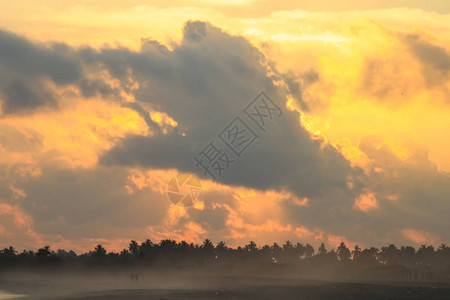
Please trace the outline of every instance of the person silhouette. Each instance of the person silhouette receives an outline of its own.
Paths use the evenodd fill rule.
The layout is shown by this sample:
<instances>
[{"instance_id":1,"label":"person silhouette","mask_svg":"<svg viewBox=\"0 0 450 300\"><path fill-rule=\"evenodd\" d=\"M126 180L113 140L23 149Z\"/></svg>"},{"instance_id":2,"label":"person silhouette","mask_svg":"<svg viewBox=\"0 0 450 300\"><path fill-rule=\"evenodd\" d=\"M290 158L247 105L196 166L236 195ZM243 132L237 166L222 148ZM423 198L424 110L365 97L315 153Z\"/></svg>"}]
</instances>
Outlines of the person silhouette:
<instances>
[{"instance_id":1,"label":"person silhouette","mask_svg":"<svg viewBox=\"0 0 450 300\"><path fill-rule=\"evenodd\" d=\"M132 273L131 275L131 279L132 283L137 283L138 279L138 274L136 273Z\"/></svg>"}]
</instances>

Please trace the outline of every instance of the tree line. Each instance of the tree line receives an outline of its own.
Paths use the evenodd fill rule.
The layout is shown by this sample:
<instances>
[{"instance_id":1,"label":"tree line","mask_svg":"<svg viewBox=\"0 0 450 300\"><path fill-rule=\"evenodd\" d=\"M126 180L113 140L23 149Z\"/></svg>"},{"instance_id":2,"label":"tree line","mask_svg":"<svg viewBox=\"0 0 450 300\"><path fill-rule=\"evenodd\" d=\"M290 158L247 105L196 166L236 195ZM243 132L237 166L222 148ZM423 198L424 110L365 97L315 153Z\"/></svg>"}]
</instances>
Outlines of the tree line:
<instances>
[{"instance_id":1,"label":"tree line","mask_svg":"<svg viewBox=\"0 0 450 300\"><path fill-rule=\"evenodd\" d=\"M25 250L19 254L13 246L0 250L0 267L4 268L25 267L35 268L64 266L74 268L89 268L122 266L161 267L217 266L232 265L237 265L292 266L301 266L305 267L322 265L331 266L344 266L348 269L359 267L382 267L394 267L406 276L412 276L410 271L420 268L426 268L428 272L437 272L447 278L450 274L450 247L444 244L436 248L430 245L422 245L417 250L411 246L397 247L393 244L379 248L372 247L363 249L358 246L351 249L343 242L335 249L327 249L323 243L316 249L309 244L295 243L288 241L281 245L275 243L271 245L257 246L255 242L251 241L245 246L229 247L222 241L214 245L208 238L201 244L188 243L184 241L179 242L169 239L165 239L156 244L149 240L139 243L132 240L127 248L119 252L109 252L100 244L90 251L79 255L71 250L67 251L62 249L54 251L48 245L35 251Z\"/></svg>"}]
</instances>

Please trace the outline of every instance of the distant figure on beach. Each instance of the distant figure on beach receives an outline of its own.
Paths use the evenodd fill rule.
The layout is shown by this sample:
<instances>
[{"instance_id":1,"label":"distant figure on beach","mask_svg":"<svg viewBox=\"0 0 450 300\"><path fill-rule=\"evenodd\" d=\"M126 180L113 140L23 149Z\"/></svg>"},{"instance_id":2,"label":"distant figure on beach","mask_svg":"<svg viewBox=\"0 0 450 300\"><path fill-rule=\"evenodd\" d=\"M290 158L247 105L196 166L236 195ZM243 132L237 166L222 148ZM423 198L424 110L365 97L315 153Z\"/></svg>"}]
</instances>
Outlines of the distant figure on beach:
<instances>
[{"instance_id":1,"label":"distant figure on beach","mask_svg":"<svg viewBox=\"0 0 450 300\"><path fill-rule=\"evenodd\" d=\"M138 279L138 274L136 273L132 273L131 275L131 279L132 283L137 283Z\"/></svg>"}]
</instances>

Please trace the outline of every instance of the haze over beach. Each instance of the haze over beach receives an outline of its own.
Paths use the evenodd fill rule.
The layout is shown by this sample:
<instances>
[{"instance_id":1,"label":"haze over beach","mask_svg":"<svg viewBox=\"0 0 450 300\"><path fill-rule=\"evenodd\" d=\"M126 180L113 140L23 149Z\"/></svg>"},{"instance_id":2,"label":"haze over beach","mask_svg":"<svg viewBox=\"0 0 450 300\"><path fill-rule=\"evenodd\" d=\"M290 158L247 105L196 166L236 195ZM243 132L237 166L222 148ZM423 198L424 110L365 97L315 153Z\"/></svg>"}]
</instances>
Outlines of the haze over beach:
<instances>
[{"instance_id":1,"label":"haze over beach","mask_svg":"<svg viewBox=\"0 0 450 300\"><path fill-rule=\"evenodd\" d=\"M278 299L389 299L444 299L450 295L450 83L450 5L447 0L347 1L235 0L231 1L187 0L159 1L57 1L21 2L0 0L0 250L0 300L21 297L32 299Z\"/></svg>"}]
</instances>

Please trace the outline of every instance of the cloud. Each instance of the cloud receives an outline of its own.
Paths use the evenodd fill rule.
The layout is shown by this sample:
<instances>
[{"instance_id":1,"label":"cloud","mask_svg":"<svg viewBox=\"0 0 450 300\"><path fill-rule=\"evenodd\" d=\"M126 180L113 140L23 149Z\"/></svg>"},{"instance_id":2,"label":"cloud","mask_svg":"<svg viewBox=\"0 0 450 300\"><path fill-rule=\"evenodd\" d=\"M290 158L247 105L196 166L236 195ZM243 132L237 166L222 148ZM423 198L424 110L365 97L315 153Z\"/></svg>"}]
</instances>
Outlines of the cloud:
<instances>
[{"instance_id":1,"label":"cloud","mask_svg":"<svg viewBox=\"0 0 450 300\"><path fill-rule=\"evenodd\" d=\"M89 47L73 48L63 44L46 45L33 43L12 34L1 32L2 41L12 41L12 45L0 43L0 77L8 79L0 83L0 94L4 116L0 124L0 195L5 213L1 217L7 221L21 217L31 225L25 230L18 231L18 235L36 234L32 247L44 240L60 245L80 244L80 250L100 241L114 247L132 238L183 238L196 243L207 237L237 245L253 239L260 243L300 239L309 243L355 241L371 246L392 242L448 241L447 225L449 174L439 171L429 158L428 150L411 142L401 147L395 147L376 135L363 137L357 148L348 140L342 140L334 146L306 125L303 111L314 112L315 89L304 90L336 85L328 91L337 101L333 91L358 86L361 73L356 72L356 81L346 86L328 82L329 75L322 65L301 71L280 73L272 61L244 37L232 35L205 22L187 22L184 28L182 41L166 46L154 40L144 39L140 50L133 50L122 46L93 48ZM363 73L362 81L368 95L385 100L401 90L395 83L386 84L409 58L399 62L396 55L361 60ZM166 184L175 171L192 172L202 177L205 187L201 202L189 209L171 206L164 194ZM220 179L218 187L211 183L193 159L211 140L235 161ZM444 50L419 38L400 39L394 34L388 41L402 42L425 68L446 76ZM240 117L259 137L239 158L217 136L236 117ZM283 111L282 116L274 116L264 132L242 110L263 90ZM285 105L291 97L298 102L299 109ZM358 109L357 114L365 121L369 112ZM348 120L353 128L362 125ZM51 111L40 111L44 108L55 108Z\"/></svg>"},{"instance_id":2,"label":"cloud","mask_svg":"<svg viewBox=\"0 0 450 300\"><path fill-rule=\"evenodd\" d=\"M359 151L375 162L366 174L358 167L349 163L336 149L323 140L318 139L305 129L299 120L301 113L287 109L284 105L289 91L276 83L282 76L276 74L265 63L264 56L243 38L231 36L206 23L192 22L186 24L184 37L180 44L169 50L154 42L145 45L140 52L127 52L124 60L140 87L133 92L137 101L147 103L170 116L180 125L169 133L152 136L132 136L124 139L100 159L103 164L155 168L174 168L202 175L201 170L194 167L193 157L231 121L260 90L266 91L284 110L283 116L272 123L270 129L263 133L257 141L220 180L224 184L262 190L288 190L298 197L308 199L307 207L295 205L290 199L280 203L289 224L311 228L319 228L337 236L345 235L349 240L359 240L367 243L403 237L399 228L418 222L426 229L438 233L445 239L441 218L434 220L430 209L422 208L429 213L419 215L415 210L421 206L418 194L401 195L407 190L414 188L401 181L395 186L398 179L395 173L402 169L404 179L427 169L431 170L438 179L446 181L446 175L438 172L426 155L416 149L414 160L415 168L411 169L409 163L405 163L387 146L377 147L382 141L362 139ZM442 204L445 191L435 192L429 190L426 195L439 198L430 201ZM384 178L381 183L377 170L388 170L389 174L383 174ZM405 199L417 199L413 206ZM391 201L394 194L399 200L395 204ZM386 222L380 223L380 218L385 218ZM102 56L101 50L97 55Z\"/></svg>"},{"instance_id":3,"label":"cloud","mask_svg":"<svg viewBox=\"0 0 450 300\"><path fill-rule=\"evenodd\" d=\"M59 107L61 101L58 88L68 88L72 86L77 88L78 92L84 97L118 95L118 91L97 74L96 78L90 78L91 73L90 66L82 61L80 57L83 50L75 49L63 43L38 44L9 32L0 30L0 98L3 115L23 113L29 113L44 108L54 109Z\"/></svg>"},{"instance_id":4,"label":"cloud","mask_svg":"<svg viewBox=\"0 0 450 300\"><path fill-rule=\"evenodd\" d=\"M54 44L50 47L46 47L42 45L35 44L23 38L11 33L0 31L0 60L2 68L6 71L13 72L29 78L46 77L58 84L65 84L73 82L80 78L81 74L81 69L79 63L74 57L67 55L70 48L63 44Z\"/></svg>"},{"instance_id":5,"label":"cloud","mask_svg":"<svg viewBox=\"0 0 450 300\"><path fill-rule=\"evenodd\" d=\"M67 55L66 50L66 46L56 44L51 47L46 47L42 45L38 45L11 33L0 30L0 96L3 101L2 106L3 114L10 114L34 109L44 107L56 107L58 104L50 88L45 82L49 80L57 85L66 85L74 82L81 78L82 72L80 64L74 56Z\"/></svg>"},{"instance_id":6,"label":"cloud","mask_svg":"<svg viewBox=\"0 0 450 300\"><path fill-rule=\"evenodd\" d=\"M29 246L31 244L35 244L42 243L43 239L34 229L32 217L28 214L18 205L14 205L0 202L0 244L5 245L14 240L16 249Z\"/></svg>"},{"instance_id":7,"label":"cloud","mask_svg":"<svg viewBox=\"0 0 450 300\"><path fill-rule=\"evenodd\" d=\"M405 238L412 241L417 244L424 244L428 243L432 241L434 243L438 242L433 236L424 232L413 230L415 229L403 229L402 232Z\"/></svg>"},{"instance_id":8,"label":"cloud","mask_svg":"<svg viewBox=\"0 0 450 300\"><path fill-rule=\"evenodd\" d=\"M285 187L301 197L319 196L326 189L337 188L348 194L355 193L348 190L346 184L348 176L358 172L351 168L348 161L335 149L322 140L313 138L300 122L300 113L285 108L287 92L283 87L275 85L280 76L272 74L262 53L242 37L232 36L207 23L197 22L188 22L184 29L184 37L181 43L171 51L154 42L146 43L140 52L106 49L93 55L105 63L112 74L119 79L124 79L125 73L116 66L118 61L122 62L121 69L128 69L139 86L133 93L137 102L148 103L157 110L164 112L178 122L179 126L168 134L149 137L141 136L132 136L123 140L101 158L102 163L109 165L117 164L158 168L175 168L203 175L203 170L195 168L193 157L225 128L235 117L243 113L243 108L262 90L269 94L285 111L282 117L273 122L270 129L266 132L259 131L260 137L256 142L222 179L223 183L254 188L265 189ZM115 61L109 61L111 56L119 57Z\"/></svg>"},{"instance_id":9,"label":"cloud","mask_svg":"<svg viewBox=\"0 0 450 300\"><path fill-rule=\"evenodd\" d=\"M22 207L27 211L31 212L35 222L36 229L45 234L62 234L66 237L103 237L108 237L112 233L109 229L117 227L123 232L129 227L144 227L153 223L159 223L164 215L169 203L160 193L154 192L148 187L138 190L132 194L128 193L126 187L128 180L128 170L113 168L98 168L94 170L82 169L60 169L44 168L40 177L18 184L20 188L27 192L27 197L21 201ZM90 227L89 234L79 229Z\"/></svg>"},{"instance_id":10,"label":"cloud","mask_svg":"<svg viewBox=\"0 0 450 300\"><path fill-rule=\"evenodd\" d=\"M420 36L416 34L409 34L403 37L405 42L410 48L413 54L424 64L437 69L441 71L446 75L450 70L450 55L447 50L443 47L436 45L426 41Z\"/></svg>"},{"instance_id":11,"label":"cloud","mask_svg":"<svg viewBox=\"0 0 450 300\"><path fill-rule=\"evenodd\" d=\"M0 124L0 144L3 149L8 151L19 152L27 152L42 147L42 136L37 132L33 130L27 130L23 128L17 128L7 124Z\"/></svg>"},{"instance_id":12,"label":"cloud","mask_svg":"<svg viewBox=\"0 0 450 300\"><path fill-rule=\"evenodd\" d=\"M391 29L380 25L379 29L379 35L383 36L387 43L382 46L387 48L380 53L374 54L369 54L364 57L364 61L362 72L361 92L370 97L387 105L394 106L416 101L420 95L424 90L432 94L434 90L440 92L434 97L430 97L429 101L436 101L443 98L447 103L449 99L449 90L450 54L447 48L433 43L427 40L426 34L396 32ZM423 76L416 76L420 74Z\"/></svg>"},{"instance_id":13,"label":"cloud","mask_svg":"<svg viewBox=\"0 0 450 300\"><path fill-rule=\"evenodd\" d=\"M429 86L432 87L437 85L445 87L445 82L448 82L450 70L450 53L446 48L432 43L426 40L421 36L417 34L409 34L401 36L401 38L408 47L416 59L420 61L423 67L422 70L424 78ZM449 92L446 89L447 97ZM448 96L446 100L449 100Z\"/></svg>"},{"instance_id":14,"label":"cloud","mask_svg":"<svg viewBox=\"0 0 450 300\"><path fill-rule=\"evenodd\" d=\"M294 74L293 72L290 72L280 75L287 86L289 92L298 103L303 111L309 111L309 106L303 95L305 89L311 84L319 80L319 73L311 68L310 70L299 75Z\"/></svg>"},{"instance_id":15,"label":"cloud","mask_svg":"<svg viewBox=\"0 0 450 300\"><path fill-rule=\"evenodd\" d=\"M150 237L148 227L162 225L167 218L171 207L169 200L164 194L164 189L160 191L153 179L148 180L147 184L136 186L130 181L134 172L126 169L100 167L93 169L70 169L53 166L42 167L42 175L35 177L22 179L18 176L8 179L16 181L15 190L19 189L27 195L17 200L8 195L0 199L0 230L2 238L0 242L5 245L11 244L20 249L35 249L46 244L56 247L65 248L72 248L78 251L86 251L93 248L96 243L102 243L117 251L123 249L131 239L143 240L147 238L155 239L156 235ZM166 174L154 171L149 175L154 178L161 176L166 179ZM128 188L129 184L134 186L132 194Z\"/></svg>"},{"instance_id":16,"label":"cloud","mask_svg":"<svg viewBox=\"0 0 450 300\"><path fill-rule=\"evenodd\" d=\"M364 192L354 199L352 204L348 206L347 197L337 190L334 194L330 194L328 199L320 201L311 201L306 208L293 205L287 201L281 203L287 213L285 220L289 223L299 222L308 228L318 227L326 233L342 236L349 240L356 241L364 245L381 245L385 243L433 243L437 241L448 241L450 237L448 233L446 213L450 208L448 200L450 181L450 174L439 171L429 159L426 149L410 142L403 147L409 150L406 154L387 143L379 137L369 136L361 139L358 147L367 157L370 163L366 175L360 178ZM422 230L425 234L419 235L403 229L416 228Z\"/></svg>"},{"instance_id":17,"label":"cloud","mask_svg":"<svg viewBox=\"0 0 450 300\"><path fill-rule=\"evenodd\" d=\"M364 193L366 194L361 194L355 201L354 208L360 209L360 210L365 212L378 208L377 200L376 200L375 196L371 193Z\"/></svg>"}]
</instances>

